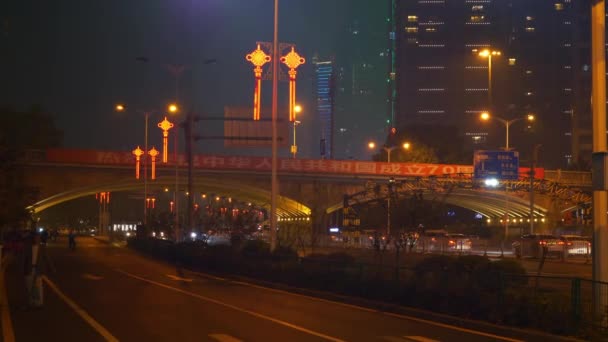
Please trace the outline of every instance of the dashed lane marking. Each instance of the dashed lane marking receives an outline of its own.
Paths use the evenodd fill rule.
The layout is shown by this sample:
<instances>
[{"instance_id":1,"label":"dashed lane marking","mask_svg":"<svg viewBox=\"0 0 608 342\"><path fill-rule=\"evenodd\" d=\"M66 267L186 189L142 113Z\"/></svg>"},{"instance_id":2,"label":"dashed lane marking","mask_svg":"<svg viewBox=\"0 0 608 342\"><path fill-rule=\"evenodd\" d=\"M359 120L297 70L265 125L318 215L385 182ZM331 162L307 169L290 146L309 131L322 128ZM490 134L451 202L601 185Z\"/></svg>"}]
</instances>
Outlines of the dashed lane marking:
<instances>
[{"instance_id":1,"label":"dashed lane marking","mask_svg":"<svg viewBox=\"0 0 608 342\"><path fill-rule=\"evenodd\" d=\"M91 316L84 310L77 305L73 300L68 297L47 277L43 276L42 278L45 283L84 320L98 332L106 341L113 342L118 342L119 340L115 337L104 327L99 323Z\"/></svg>"},{"instance_id":2,"label":"dashed lane marking","mask_svg":"<svg viewBox=\"0 0 608 342\"><path fill-rule=\"evenodd\" d=\"M95 281L104 279L102 278L104 277L95 275L91 274L85 273L81 276L85 279L93 280Z\"/></svg>"},{"instance_id":3,"label":"dashed lane marking","mask_svg":"<svg viewBox=\"0 0 608 342\"><path fill-rule=\"evenodd\" d=\"M172 275L167 274L166 276L173 280L187 282L192 282L193 280L194 279L187 278L183 278L178 276Z\"/></svg>"},{"instance_id":4,"label":"dashed lane marking","mask_svg":"<svg viewBox=\"0 0 608 342\"><path fill-rule=\"evenodd\" d=\"M421 336L403 336L407 339L412 341L421 342L440 342L440 341L428 338Z\"/></svg>"},{"instance_id":5,"label":"dashed lane marking","mask_svg":"<svg viewBox=\"0 0 608 342\"><path fill-rule=\"evenodd\" d=\"M253 311L242 308L231 304L225 303L219 300L204 296L178 288L138 276L116 268L116 271L132 278L167 289L193 297L205 301L212 303L244 313L248 314L252 316L270 321L283 326L315 336L331 341L338 342L344 342L344 340L311 330L294 324Z\"/></svg>"},{"instance_id":6,"label":"dashed lane marking","mask_svg":"<svg viewBox=\"0 0 608 342\"><path fill-rule=\"evenodd\" d=\"M208 336L213 339L222 342L242 342L242 340L235 338L229 335L221 334L209 334Z\"/></svg>"}]
</instances>

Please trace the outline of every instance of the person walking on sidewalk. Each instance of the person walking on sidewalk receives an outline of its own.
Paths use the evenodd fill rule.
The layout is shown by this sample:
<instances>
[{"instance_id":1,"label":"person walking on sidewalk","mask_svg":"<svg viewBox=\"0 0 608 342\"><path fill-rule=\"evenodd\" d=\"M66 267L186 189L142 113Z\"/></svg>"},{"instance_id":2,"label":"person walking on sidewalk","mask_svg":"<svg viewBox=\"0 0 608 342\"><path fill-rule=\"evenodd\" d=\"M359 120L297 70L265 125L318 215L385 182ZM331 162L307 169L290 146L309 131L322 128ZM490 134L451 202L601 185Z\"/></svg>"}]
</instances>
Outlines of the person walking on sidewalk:
<instances>
[{"instance_id":1,"label":"person walking on sidewalk","mask_svg":"<svg viewBox=\"0 0 608 342\"><path fill-rule=\"evenodd\" d=\"M40 237L37 233L32 233L29 239L30 241L26 246L24 250L25 254L24 263L25 280L26 286L28 307L33 308L41 308L44 302L42 278L49 270L54 270L54 268L47 256L46 251L46 247L44 244L40 244Z\"/></svg>"}]
</instances>

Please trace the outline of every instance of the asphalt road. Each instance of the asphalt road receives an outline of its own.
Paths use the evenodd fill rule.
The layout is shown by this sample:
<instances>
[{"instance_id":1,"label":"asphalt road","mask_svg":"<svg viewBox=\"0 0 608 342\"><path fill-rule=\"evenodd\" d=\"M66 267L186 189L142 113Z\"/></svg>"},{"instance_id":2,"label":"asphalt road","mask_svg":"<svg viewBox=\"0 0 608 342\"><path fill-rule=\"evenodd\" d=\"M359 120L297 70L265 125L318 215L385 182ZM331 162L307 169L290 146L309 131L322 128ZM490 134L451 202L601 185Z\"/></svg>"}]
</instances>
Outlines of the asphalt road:
<instances>
[{"instance_id":1,"label":"asphalt road","mask_svg":"<svg viewBox=\"0 0 608 342\"><path fill-rule=\"evenodd\" d=\"M57 270L49 275L45 284L45 305L42 309L28 310L23 308L23 287L14 270L8 284L12 320L17 341L59 340L68 341L219 341L225 342L248 341L502 341L539 340L539 336L515 331L511 332L499 331L491 327L463 328L421 319L414 316L403 316L296 294L183 270L145 258L125 248L117 247L88 238L79 238L77 251L69 251L64 240L48 246L48 253ZM543 336L547 342L553 339Z\"/></svg>"}]
</instances>

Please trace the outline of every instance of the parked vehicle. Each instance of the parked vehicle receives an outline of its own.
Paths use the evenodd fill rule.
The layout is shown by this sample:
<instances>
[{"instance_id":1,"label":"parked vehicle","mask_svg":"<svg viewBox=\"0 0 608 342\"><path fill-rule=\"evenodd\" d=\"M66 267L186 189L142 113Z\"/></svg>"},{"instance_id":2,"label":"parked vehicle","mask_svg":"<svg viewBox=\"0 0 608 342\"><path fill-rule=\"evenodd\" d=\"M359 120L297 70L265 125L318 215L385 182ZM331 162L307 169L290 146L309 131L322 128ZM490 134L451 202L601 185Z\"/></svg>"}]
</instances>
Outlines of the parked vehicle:
<instances>
[{"instance_id":1,"label":"parked vehicle","mask_svg":"<svg viewBox=\"0 0 608 342\"><path fill-rule=\"evenodd\" d=\"M591 238L578 235L562 235L558 238L564 243L563 247L564 251L564 257L585 256L591 256Z\"/></svg>"},{"instance_id":2,"label":"parked vehicle","mask_svg":"<svg viewBox=\"0 0 608 342\"><path fill-rule=\"evenodd\" d=\"M440 229L442 230L427 230L422 234L420 236L417 244L417 248L430 252L439 252L448 249L447 244L447 231Z\"/></svg>"},{"instance_id":3,"label":"parked vehicle","mask_svg":"<svg viewBox=\"0 0 608 342\"><path fill-rule=\"evenodd\" d=\"M470 251L472 248L472 240L464 234L449 234L446 236L447 240L447 247L448 251L459 251L457 252L466 251Z\"/></svg>"},{"instance_id":4,"label":"parked vehicle","mask_svg":"<svg viewBox=\"0 0 608 342\"><path fill-rule=\"evenodd\" d=\"M536 234L527 234L522 236L517 240L512 243L513 254L518 258L524 257L541 258L543 255L543 250L545 250L547 256L556 256L562 259L564 248L564 241L554 235Z\"/></svg>"}]
</instances>

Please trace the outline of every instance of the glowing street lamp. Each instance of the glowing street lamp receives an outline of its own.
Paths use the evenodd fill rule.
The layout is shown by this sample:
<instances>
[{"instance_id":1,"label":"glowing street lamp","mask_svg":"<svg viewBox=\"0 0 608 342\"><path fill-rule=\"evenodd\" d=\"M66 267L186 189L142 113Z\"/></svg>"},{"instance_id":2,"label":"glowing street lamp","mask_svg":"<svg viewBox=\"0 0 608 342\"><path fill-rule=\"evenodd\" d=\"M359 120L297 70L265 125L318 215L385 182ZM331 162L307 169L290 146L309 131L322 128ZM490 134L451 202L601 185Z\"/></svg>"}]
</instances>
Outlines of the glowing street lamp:
<instances>
[{"instance_id":1,"label":"glowing street lamp","mask_svg":"<svg viewBox=\"0 0 608 342\"><path fill-rule=\"evenodd\" d=\"M381 148L387 152L387 162L390 163L391 161L391 152L396 149L399 148L403 148L401 149L407 150L411 149L411 145L409 142L405 142L400 146L390 146L392 147L383 146ZM368 144L368 148L371 149L375 149L376 147L376 143L372 141L371 140Z\"/></svg>"},{"instance_id":2,"label":"glowing street lamp","mask_svg":"<svg viewBox=\"0 0 608 342\"><path fill-rule=\"evenodd\" d=\"M488 99L490 108L492 108L493 103L492 98L492 57L496 57L501 55L501 52L496 50L484 49L478 53L479 56L483 58L487 58L488 60Z\"/></svg>"},{"instance_id":3,"label":"glowing street lamp","mask_svg":"<svg viewBox=\"0 0 608 342\"><path fill-rule=\"evenodd\" d=\"M301 121L295 120L293 122L293 144L291 147L291 152L293 155L294 160L296 157L297 152L296 135L296 127L301 124ZM298 114L302 112L302 108L299 104L294 107L294 112ZM295 118L295 114L294 113L294 118Z\"/></svg>"},{"instance_id":4,"label":"glowing street lamp","mask_svg":"<svg viewBox=\"0 0 608 342\"><path fill-rule=\"evenodd\" d=\"M509 129L510 125L518 121L526 119L529 123L535 121L535 116L532 114L528 114L524 117L515 118L515 119L508 120L495 116L489 115L491 114L487 112L483 112L480 116L480 119L484 121L488 121L491 119L495 119L500 122L504 124L506 129L506 137L505 148L508 152L509 148Z\"/></svg>"}]
</instances>

